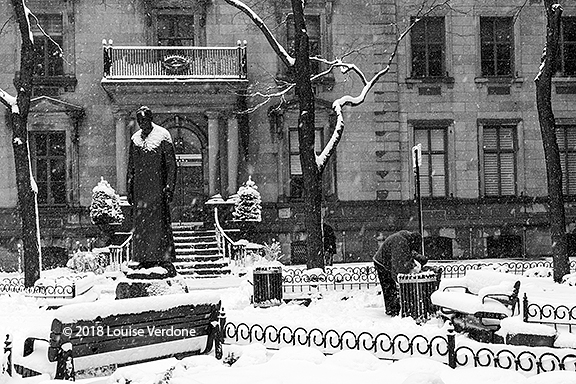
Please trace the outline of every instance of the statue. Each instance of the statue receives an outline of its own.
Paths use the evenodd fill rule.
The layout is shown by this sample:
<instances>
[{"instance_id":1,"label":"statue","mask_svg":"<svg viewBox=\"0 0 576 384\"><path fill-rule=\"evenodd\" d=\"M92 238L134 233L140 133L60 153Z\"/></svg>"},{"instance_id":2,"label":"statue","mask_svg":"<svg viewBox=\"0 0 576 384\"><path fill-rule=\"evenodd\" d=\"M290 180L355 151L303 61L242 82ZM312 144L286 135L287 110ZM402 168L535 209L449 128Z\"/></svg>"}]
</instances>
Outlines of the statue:
<instances>
[{"instance_id":1,"label":"statue","mask_svg":"<svg viewBox=\"0 0 576 384\"><path fill-rule=\"evenodd\" d=\"M129 266L133 273L129 273L127 277L138 278L154 278L173 277L177 274L172 263L175 259L175 253L170 214L170 204L173 198L177 172L175 152L170 133L164 128L154 123L152 111L147 106L143 106L137 111L136 118L140 129L131 138L127 176L127 193L128 201L132 206L133 230L133 260ZM149 269L155 267L161 267L167 270L167 275L146 275L142 269Z\"/></svg>"}]
</instances>

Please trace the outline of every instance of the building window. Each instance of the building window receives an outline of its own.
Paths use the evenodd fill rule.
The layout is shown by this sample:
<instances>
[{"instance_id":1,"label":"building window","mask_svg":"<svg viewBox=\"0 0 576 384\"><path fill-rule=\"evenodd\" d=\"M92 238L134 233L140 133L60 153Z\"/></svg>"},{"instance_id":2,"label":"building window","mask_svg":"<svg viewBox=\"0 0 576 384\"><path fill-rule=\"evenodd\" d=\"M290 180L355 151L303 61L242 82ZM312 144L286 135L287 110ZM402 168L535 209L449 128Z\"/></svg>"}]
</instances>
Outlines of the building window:
<instances>
[{"instance_id":1,"label":"building window","mask_svg":"<svg viewBox=\"0 0 576 384\"><path fill-rule=\"evenodd\" d=\"M559 73L563 76L576 76L576 17L563 17L561 21L560 50Z\"/></svg>"},{"instance_id":2,"label":"building window","mask_svg":"<svg viewBox=\"0 0 576 384\"><path fill-rule=\"evenodd\" d=\"M443 197L447 196L448 184L447 161L447 138L446 140L447 131L445 127L423 126L414 126L414 139L416 144L420 143L422 147L422 165L420 169L420 191L422 196L435 197Z\"/></svg>"},{"instance_id":3,"label":"building window","mask_svg":"<svg viewBox=\"0 0 576 384\"><path fill-rule=\"evenodd\" d=\"M445 72L444 66L445 46L444 34L445 35L444 17L424 17L414 25L411 31L412 67L412 77L437 77L444 76Z\"/></svg>"},{"instance_id":4,"label":"building window","mask_svg":"<svg viewBox=\"0 0 576 384\"><path fill-rule=\"evenodd\" d=\"M487 247L487 258L518 258L523 257L523 249L522 240L521 236L517 235L499 235L497 236L491 236L487 237L486 243Z\"/></svg>"},{"instance_id":5,"label":"building window","mask_svg":"<svg viewBox=\"0 0 576 384\"><path fill-rule=\"evenodd\" d=\"M289 127L289 137L290 159L290 196L293 198L303 198L304 187L302 165L301 167L299 147L298 130L297 125ZM316 154L320 153L323 147L323 126L317 126L315 133L315 146Z\"/></svg>"},{"instance_id":6,"label":"building window","mask_svg":"<svg viewBox=\"0 0 576 384\"><path fill-rule=\"evenodd\" d=\"M41 77L52 77L64 75L64 66L62 54L63 40L63 23L61 14L41 14L37 15L38 23L31 23L34 40L34 47L36 58L36 63L34 75ZM44 32L40 31L40 26Z\"/></svg>"},{"instance_id":7,"label":"building window","mask_svg":"<svg viewBox=\"0 0 576 384\"><path fill-rule=\"evenodd\" d=\"M498 125L484 125L482 131L483 157L482 163L483 167L483 189L484 195L488 197L511 196L516 195L516 126L508 125Z\"/></svg>"},{"instance_id":8,"label":"building window","mask_svg":"<svg viewBox=\"0 0 576 384\"><path fill-rule=\"evenodd\" d=\"M282 171L282 190L278 193L282 196L292 199L302 199L304 196L304 186L302 166L300 160L300 156L298 132L298 118L299 112L296 104L293 104L280 114L284 116L275 124L279 124L278 131L283 131L284 143L281 147L281 152L278 166ZM324 105L324 102L316 103L315 122L315 149L317 154L320 154L333 131L335 122L329 104ZM336 198L336 153L333 153L324 169L322 177L324 198Z\"/></svg>"},{"instance_id":9,"label":"building window","mask_svg":"<svg viewBox=\"0 0 576 384\"><path fill-rule=\"evenodd\" d=\"M576 126L570 125L558 125L556 132L558 145L560 153L560 159L562 171L562 176L563 184L562 186L564 195L576 195Z\"/></svg>"},{"instance_id":10,"label":"building window","mask_svg":"<svg viewBox=\"0 0 576 384\"><path fill-rule=\"evenodd\" d=\"M157 21L157 27L158 45L163 46L195 46L197 42L195 35L195 19L194 15L188 14L184 15L166 14L158 14Z\"/></svg>"},{"instance_id":11,"label":"building window","mask_svg":"<svg viewBox=\"0 0 576 384\"><path fill-rule=\"evenodd\" d=\"M321 21L319 15L305 15L305 20L309 39L310 57L322 55L321 38ZM292 15L289 15L287 21L287 41L288 53L293 57L295 53L295 33L294 20ZM319 61L311 61L310 63L312 75L313 74L319 73L321 67Z\"/></svg>"},{"instance_id":12,"label":"building window","mask_svg":"<svg viewBox=\"0 0 576 384\"><path fill-rule=\"evenodd\" d=\"M483 77L490 77L513 76L513 46L514 42L513 35L513 17L480 17L480 24L481 56L481 72Z\"/></svg>"},{"instance_id":13,"label":"building window","mask_svg":"<svg viewBox=\"0 0 576 384\"><path fill-rule=\"evenodd\" d=\"M36 183L38 187L38 203L41 205L66 205L66 132L62 131L43 131L41 132L30 132L31 151L32 167Z\"/></svg>"}]
</instances>

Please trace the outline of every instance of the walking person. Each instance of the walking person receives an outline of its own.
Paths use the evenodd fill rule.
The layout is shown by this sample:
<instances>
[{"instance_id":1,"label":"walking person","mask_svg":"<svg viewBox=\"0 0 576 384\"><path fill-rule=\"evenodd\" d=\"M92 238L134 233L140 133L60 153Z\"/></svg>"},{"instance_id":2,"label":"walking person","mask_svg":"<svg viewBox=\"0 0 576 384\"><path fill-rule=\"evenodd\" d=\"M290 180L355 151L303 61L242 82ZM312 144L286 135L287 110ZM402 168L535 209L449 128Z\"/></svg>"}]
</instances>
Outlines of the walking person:
<instances>
[{"instance_id":1,"label":"walking person","mask_svg":"<svg viewBox=\"0 0 576 384\"><path fill-rule=\"evenodd\" d=\"M422 266L427 262L426 258L420 254L422 238L418 232L411 232L406 230L402 230L387 237L379 248L373 258L379 281L381 285L385 304L386 315L395 316L400 315L400 303L398 283L397 278L398 274L406 274L414 271L417 262Z\"/></svg>"}]
</instances>

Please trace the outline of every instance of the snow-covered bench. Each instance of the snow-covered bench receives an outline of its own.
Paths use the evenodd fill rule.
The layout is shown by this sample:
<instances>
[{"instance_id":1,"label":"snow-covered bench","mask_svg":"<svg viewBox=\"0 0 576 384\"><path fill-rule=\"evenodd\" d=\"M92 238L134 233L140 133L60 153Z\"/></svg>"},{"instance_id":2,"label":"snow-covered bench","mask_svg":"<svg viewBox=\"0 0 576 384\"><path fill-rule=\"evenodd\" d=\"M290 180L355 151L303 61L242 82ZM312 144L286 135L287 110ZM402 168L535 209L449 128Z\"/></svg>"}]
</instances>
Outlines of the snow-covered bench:
<instances>
[{"instance_id":1,"label":"snow-covered bench","mask_svg":"<svg viewBox=\"0 0 576 384\"><path fill-rule=\"evenodd\" d=\"M92 303L70 304L54 311L49 339L28 338L25 342L23 356L14 356L14 364L16 371L25 376L47 373L55 379L69 379L74 377L75 372L91 368L126 365L141 362L171 357L182 357L195 354L206 354L214 350L216 358L221 358L222 327L225 321L221 313L221 302L218 294L192 293L113 300L103 300ZM39 339L49 343L38 343Z\"/></svg>"},{"instance_id":2,"label":"snow-covered bench","mask_svg":"<svg viewBox=\"0 0 576 384\"><path fill-rule=\"evenodd\" d=\"M517 276L490 270L468 270L464 278L452 279L443 283L438 291L434 292L431 296L432 303L438 307L440 313L443 317L451 319L456 329L483 331L481 330L495 331L499 329L501 319L514 315L518 310L520 282Z\"/></svg>"}]
</instances>

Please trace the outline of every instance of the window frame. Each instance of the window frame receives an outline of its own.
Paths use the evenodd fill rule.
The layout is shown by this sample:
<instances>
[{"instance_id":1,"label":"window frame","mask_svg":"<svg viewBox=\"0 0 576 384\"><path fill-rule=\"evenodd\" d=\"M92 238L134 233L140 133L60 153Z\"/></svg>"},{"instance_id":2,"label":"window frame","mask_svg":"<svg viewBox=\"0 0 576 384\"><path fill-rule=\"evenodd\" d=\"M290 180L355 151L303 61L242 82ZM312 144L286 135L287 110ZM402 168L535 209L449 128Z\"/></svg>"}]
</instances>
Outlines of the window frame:
<instances>
[{"instance_id":1,"label":"window frame","mask_svg":"<svg viewBox=\"0 0 576 384\"><path fill-rule=\"evenodd\" d=\"M560 58L557 71L556 76L563 77L576 77L576 64L574 65L574 69L573 73L566 74L565 67L565 58L566 56L565 51L566 45L570 44L574 46L574 50L576 51L576 39L568 43L565 41L564 34L564 25L565 21L570 20L574 23L574 27L576 30L576 16L563 16L561 19L561 29L559 38L559 42Z\"/></svg>"},{"instance_id":2,"label":"window frame","mask_svg":"<svg viewBox=\"0 0 576 384\"><path fill-rule=\"evenodd\" d=\"M206 9L200 6L180 8L165 7L160 4L156 4L149 12L151 20L148 36L149 45L160 46L159 25L159 18L164 16L168 17L172 16L179 17L191 16L194 20L194 46L201 47L206 46Z\"/></svg>"},{"instance_id":3,"label":"window frame","mask_svg":"<svg viewBox=\"0 0 576 384\"><path fill-rule=\"evenodd\" d=\"M479 181L479 186L480 196L484 198L505 198L518 196L518 191L521 190L519 170L523 168L520 163L524 161L520 157L521 152L519 142L520 138L520 120L481 120L478 125ZM500 155L504 153L513 153L513 161L514 193L510 195L506 195L502 194L502 175L500 166L498 166L498 195L487 194L486 189L487 185L486 181L485 158L485 153L496 153L498 156L498 162L500 162ZM505 149L497 148L486 151L484 143L484 132L487 127L511 128L513 136L513 149ZM497 135L498 144L500 141L500 132Z\"/></svg>"},{"instance_id":4,"label":"window frame","mask_svg":"<svg viewBox=\"0 0 576 384\"><path fill-rule=\"evenodd\" d=\"M63 73L56 76L38 76L34 73L33 97L44 96L56 97L65 92L74 92L77 84L77 80L75 74L76 67L75 50L75 2L70 1L64 2L56 0L29 0L32 2L28 6L34 10L34 14L38 17L45 15L61 15L62 27L61 47L63 54L62 61ZM35 34L37 36L41 34L38 30ZM20 76L17 71L16 78Z\"/></svg>"},{"instance_id":5,"label":"window frame","mask_svg":"<svg viewBox=\"0 0 576 384\"><path fill-rule=\"evenodd\" d=\"M49 37L45 36L34 23L32 26L32 30L34 38L34 46L35 56L38 60L38 64L42 64L43 68L43 73L39 73L35 67L34 78L46 78L61 77L65 75L64 66L64 59L61 53L58 58L50 57L55 55L50 51L58 52L58 48L53 45L57 44L60 49L64 50L64 25L62 13L43 13L36 15L38 23L44 30ZM47 26L58 19L59 23L60 32L59 34L53 31L46 31ZM59 68L53 73L48 69L55 65ZM38 45L42 45L42 56L38 51Z\"/></svg>"},{"instance_id":6,"label":"window frame","mask_svg":"<svg viewBox=\"0 0 576 384\"><path fill-rule=\"evenodd\" d=\"M40 201L40 191L38 194L38 206L66 206L68 202L68 192L67 181L69 177L67 169L66 132L61 130L51 130L34 130L30 132L29 136L31 152L31 162L32 172L39 188L41 183L46 183L46 201ZM51 164L53 160L61 161L64 169L64 180L60 181L52 180ZM64 148L62 150L63 154L50 154L50 138L57 135L62 137L63 141ZM37 139L42 135L46 135L46 140L45 147L46 153L39 155L37 151ZM64 201L58 202L55 199L56 184L62 183L64 197ZM39 164L42 160L46 162L46 179L40 179L39 174Z\"/></svg>"},{"instance_id":7,"label":"window frame","mask_svg":"<svg viewBox=\"0 0 576 384\"><path fill-rule=\"evenodd\" d=\"M28 125L29 137L36 133L45 132L63 132L65 136L65 189L66 201L62 204L39 204L40 207L47 208L54 208L75 207L80 206L79 129L85 115L83 108L72 104L62 102L45 96L41 96L32 100L30 108ZM31 163L34 162L35 150L29 138ZM36 172L33 168L33 173L36 178Z\"/></svg>"},{"instance_id":8,"label":"window frame","mask_svg":"<svg viewBox=\"0 0 576 384\"><path fill-rule=\"evenodd\" d=\"M299 150L297 145L292 148L291 143L291 132L297 133L298 104L293 100L280 108L276 106L269 109L270 117L271 131L277 133L271 138L278 141L278 154L277 158L278 180L278 201L302 201L303 196L295 196L291 193L292 167L291 157L299 154ZM317 99L315 107L316 113L316 140L320 139L320 149L323 149L327 141L330 139L335 127L336 119L330 103L321 99ZM323 195L325 199L333 201L337 199L337 150L331 156L323 172Z\"/></svg>"},{"instance_id":9,"label":"window frame","mask_svg":"<svg viewBox=\"0 0 576 384\"><path fill-rule=\"evenodd\" d=\"M310 21L312 18L317 19L318 36L311 36L309 32L309 45L312 46L314 42L318 44L317 55L323 57L324 45L325 45L322 38L323 33L322 24L322 19L320 13L307 13L304 15L308 31L314 30L310 26ZM286 48L291 57L294 54L292 45L290 44L294 42L295 36L294 26L292 13L289 13L286 17ZM323 66L320 62L311 60L310 62L312 74L316 74L322 71ZM290 31L294 31L291 40Z\"/></svg>"},{"instance_id":10,"label":"window frame","mask_svg":"<svg viewBox=\"0 0 576 384\"><path fill-rule=\"evenodd\" d=\"M422 169L420 169L420 185L422 185L422 177L427 177L428 179L429 190L426 194L422 194L422 188L420 192L423 198L445 198L449 196L450 185L449 168L448 164L449 160L449 147L448 142L449 138L448 131L449 124L445 122L411 122L414 145L419 144L416 140L416 131L426 131L426 135L428 150L426 151L422 150L422 157L426 156L429 159L427 160L428 168L425 175L422 173ZM443 155L444 171L444 195L434 195L433 183L432 156L438 154ZM441 151L437 150L431 150L432 130L441 130L443 134L443 148Z\"/></svg>"},{"instance_id":11,"label":"window frame","mask_svg":"<svg viewBox=\"0 0 576 384\"><path fill-rule=\"evenodd\" d=\"M447 55L446 38L446 21L444 16L428 16L421 18L419 22L415 24L410 33L410 78L416 79L429 78L435 79L447 77L447 66L446 59ZM434 44L441 44L441 67L439 75L430 75L430 58L429 47L432 43L428 41L428 35L427 31L428 23L440 19L442 32L441 35L441 41ZM417 45L424 45L426 58L425 63L425 74L421 75L416 75L414 72L414 61L415 57L414 52L414 47ZM424 35L424 43L415 42L415 36L414 29L421 24L422 22L425 28ZM413 22L414 18L410 20Z\"/></svg>"},{"instance_id":12,"label":"window frame","mask_svg":"<svg viewBox=\"0 0 576 384\"><path fill-rule=\"evenodd\" d=\"M479 62L480 76L483 78L511 78L515 77L516 63L516 37L514 18L509 16L480 16L479 23ZM488 42L492 47L494 70L492 74L488 74L484 72L484 62L486 61L483 56L483 44L485 44L483 40L484 31L483 26L483 22L493 21L494 22L500 20L509 20L510 37L505 44L498 43L496 36L495 38L496 31L495 23L492 24L491 33L492 39ZM509 74L498 74L498 51L497 46L508 45L510 50L509 59Z\"/></svg>"},{"instance_id":13,"label":"window frame","mask_svg":"<svg viewBox=\"0 0 576 384\"><path fill-rule=\"evenodd\" d=\"M333 54L332 39L332 0L325 0L327 1L307 4L305 12L305 17L316 16L319 18L319 36L318 40L320 47L320 56L325 59L331 59ZM278 7L275 12L276 17L276 21L279 27L279 32L283 37L282 42L287 51L289 50L288 37L288 18L293 10L283 7ZM334 84L334 77L332 72L314 81L314 86L321 85L316 90L320 92L331 91ZM281 60L277 60L277 77L282 80L287 81L291 79L290 69L286 67ZM318 63L318 71L326 70L326 65L322 63Z\"/></svg>"},{"instance_id":14,"label":"window frame","mask_svg":"<svg viewBox=\"0 0 576 384\"><path fill-rule=\"evenodd\" d=\"M570 177L569 160L569 154L574 154L576 157L576 147L571 147L567 144L569 143L568 130L573 131L574 137L576 140L576 124L562 123L556 123L556 133L559 150L560 160L561 164L564 164L565 170L562 175L562 192L565 197L576 197L576 162L572 174L572 178ZM574 189L574 193L569 193L570 189ZM571 184L575 185L571 188Z\"/></svg>"}]
</instances>

